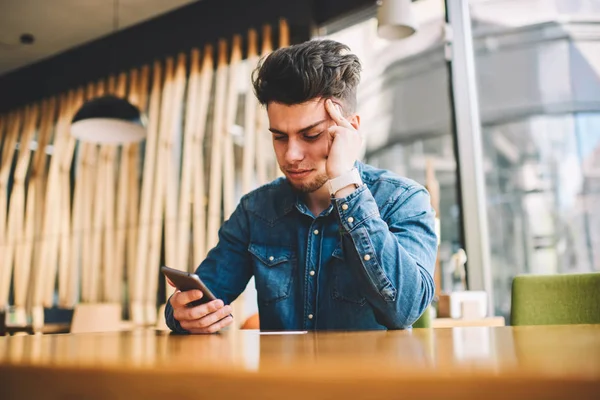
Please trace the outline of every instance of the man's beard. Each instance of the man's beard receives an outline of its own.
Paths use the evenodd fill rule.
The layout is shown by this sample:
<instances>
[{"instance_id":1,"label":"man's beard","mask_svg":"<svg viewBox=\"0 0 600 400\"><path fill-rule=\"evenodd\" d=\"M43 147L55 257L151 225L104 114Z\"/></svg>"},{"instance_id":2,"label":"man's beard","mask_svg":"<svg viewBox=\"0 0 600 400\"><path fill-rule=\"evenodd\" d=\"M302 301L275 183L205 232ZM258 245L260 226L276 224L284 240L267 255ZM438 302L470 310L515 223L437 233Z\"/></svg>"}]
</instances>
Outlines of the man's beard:
<instances>
[{"instance_id":1,"label":"man's beard","mask_svg":"<svg viewBox=\"0 0 600 400\"><path fill-rule=\"evenodd\" d=\"M311 193L319 189L329 180L328 176L324 173L318 175L313 179L311 181L307 181L299 184L292 182L292 180L288 179L289 184L291 185L293 189L299 192L304 193ZM283 171L285 175L285 171L281 170Z\"/></svg>"}]
</instances>

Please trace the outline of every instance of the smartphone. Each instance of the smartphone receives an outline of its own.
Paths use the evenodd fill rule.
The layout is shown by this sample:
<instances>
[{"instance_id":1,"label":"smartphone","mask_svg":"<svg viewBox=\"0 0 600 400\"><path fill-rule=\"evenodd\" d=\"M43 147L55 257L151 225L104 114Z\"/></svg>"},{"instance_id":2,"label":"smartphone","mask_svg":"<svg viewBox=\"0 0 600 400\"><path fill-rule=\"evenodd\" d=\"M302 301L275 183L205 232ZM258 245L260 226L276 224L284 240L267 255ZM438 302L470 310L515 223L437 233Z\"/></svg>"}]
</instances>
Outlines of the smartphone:
<instances>
[{"instance_id":1,"label":"smartphone","mask_svg":"<svg viewBox=\"0 0 600 400\"><path fill-rule=\"evenodd\" d=\"M203 297L200 299L192 302L187 305L189 307L194 307L201 304L207 303L217 299L214 295L195 273L190 273L167 267L168 266L161 266L161 272L175 285L178 290L182 291L195 290L195 289L199 290L203 293Z\"/></svg>"}]
</instances>

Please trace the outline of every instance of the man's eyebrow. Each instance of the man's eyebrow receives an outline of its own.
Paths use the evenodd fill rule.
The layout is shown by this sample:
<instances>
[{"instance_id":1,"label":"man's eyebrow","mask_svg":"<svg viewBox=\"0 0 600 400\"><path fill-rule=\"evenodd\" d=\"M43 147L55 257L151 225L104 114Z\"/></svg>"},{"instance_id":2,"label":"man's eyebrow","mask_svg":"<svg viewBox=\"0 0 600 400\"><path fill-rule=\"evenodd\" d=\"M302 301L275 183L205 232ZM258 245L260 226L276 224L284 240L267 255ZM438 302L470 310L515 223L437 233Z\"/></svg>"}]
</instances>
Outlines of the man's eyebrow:
<instances>
[{"instance_id":1,"label":"man's eyebrow","mask_svg":"<svg viewBox=\"0 0 600 400\"><path fill-rule=\"evenodd\" d=\"M322 120L314 123L310 125L299 130L298 133L305 133L309 131L319 125L327 121L327 118ZM285 132L281 131L274 128L269 127L269 131L273 133L284 135L289 135Z\"/></svg>"}]
</instances>

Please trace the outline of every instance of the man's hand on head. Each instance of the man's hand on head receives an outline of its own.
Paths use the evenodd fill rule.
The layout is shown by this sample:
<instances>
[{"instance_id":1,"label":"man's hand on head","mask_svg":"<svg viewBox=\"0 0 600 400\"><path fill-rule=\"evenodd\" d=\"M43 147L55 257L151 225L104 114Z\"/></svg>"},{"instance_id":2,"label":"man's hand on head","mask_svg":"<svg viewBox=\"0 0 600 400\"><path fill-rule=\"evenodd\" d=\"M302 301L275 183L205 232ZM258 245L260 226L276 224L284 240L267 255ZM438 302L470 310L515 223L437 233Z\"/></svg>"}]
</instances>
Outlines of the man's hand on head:
<instances>
[{"instance_id":1,"label":"man's hand on head","mask_svg":"<svg viewBox=\"0 0 600 400\"><path fill-rule=\"evenodd\" d=\"M335 178L351 170L354 166L354 164L358 158L362 144L362 138L355 126L343 116L340 106L328 98L325 102L325 107L329 115L335 124L329 128L329 152L326 167L326 172L330 180Z\"/></svg>"}]
</instances>

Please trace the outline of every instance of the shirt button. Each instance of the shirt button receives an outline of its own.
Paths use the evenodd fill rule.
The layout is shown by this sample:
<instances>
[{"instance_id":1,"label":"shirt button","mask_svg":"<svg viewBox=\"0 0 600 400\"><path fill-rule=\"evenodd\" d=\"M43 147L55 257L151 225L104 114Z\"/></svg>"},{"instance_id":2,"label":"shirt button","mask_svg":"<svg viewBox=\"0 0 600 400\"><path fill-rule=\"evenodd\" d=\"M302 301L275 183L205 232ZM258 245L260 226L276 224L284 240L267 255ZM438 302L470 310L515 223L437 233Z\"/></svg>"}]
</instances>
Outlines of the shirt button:
<instances>
[{"instance_id":1,"label":"shirt button","mask_svg":"<svg viewBox=\"0 0 600 400\"><path fill-rule=\"evenodd\" d=\"M270 261L273 261L274 259L273 255L272 257L271 255L269 258Z\"/></svg>"},{"instance_id":2,"label":"shirt button","mask_svg":"<svg viewBox=\"0 0 600 400\"><path fill-rule=\"evenodd\" d=\"M347 210L348 209L348 205L346 204L342 204L342 206L341 206L343 210Z\"/></svg>"},{"instance_id":3,"label":"shirt button","mask_svg":"<svg viewBox=\"0 0 600 400\"><path fill-rule=\"evenodd\" d=\"M362 258L366 261L369 261L371 258L369 254L366 255Z\"/></svg>"},{"instance_id":4,"label":"shirt button","mask_svg":"<svg viewBox=\"0 0 600 400\"><path fill-rule=\"evenodd\" d=\"M310 276L314 276L315 275L315 271L313 270L312 270L309 272Z\"/></svg>"},{"instance_id":5,"label":"shirt button","mask_svg":"<svg viewBox=\"0 0 600 400\"><path fill-rule=\"evenodd\" d=\"M347 220L348 223L353 223L354 219L353 217L349 217Z\"/></svg>"},{"instance_id":6,"label":"shirt button","mask_svg":"<svg viewBox=\"0 0 600 400\"><path fill-rule=\"evenodd\" d=\"M312 320L313 318L313 314L309 314L308 317L308 318Z\"/></svg>"},{"instance_id":7,"label":"shirt button","mask_svg":"<svg viewBox=\"0 0 600 400\"><path fill-rule=\"evenodd\" d=\"M318 235L319 234L319 230L316 229L313 231L314 235Z\"/></svg>"}]
</instances>

